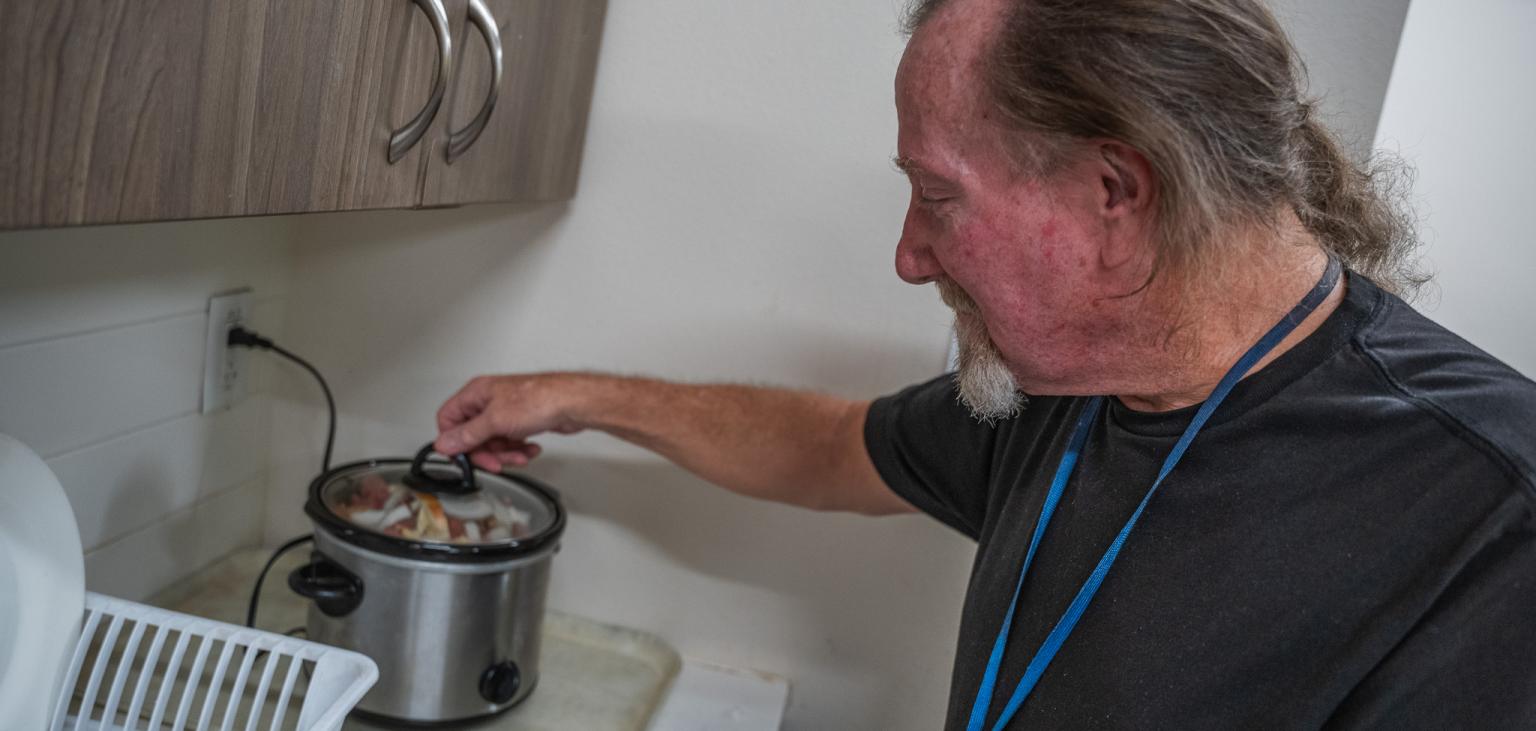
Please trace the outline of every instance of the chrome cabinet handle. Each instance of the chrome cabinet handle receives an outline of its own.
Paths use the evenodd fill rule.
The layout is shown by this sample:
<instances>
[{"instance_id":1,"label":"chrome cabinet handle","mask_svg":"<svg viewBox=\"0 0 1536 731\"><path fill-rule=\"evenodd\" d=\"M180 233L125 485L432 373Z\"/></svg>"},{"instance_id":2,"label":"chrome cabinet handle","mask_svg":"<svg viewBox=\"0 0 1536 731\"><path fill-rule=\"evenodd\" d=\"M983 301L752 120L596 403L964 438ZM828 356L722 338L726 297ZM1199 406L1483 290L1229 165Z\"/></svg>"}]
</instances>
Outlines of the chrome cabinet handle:
<instances>
[{"instance_id":1,"label":"chrome cabinet handle","mask_svg":"<svg viewBox=\"0 0 1536 731\"><path fill-rule=\"evenodd\" d=\"M446 11L440 0L412 0L425 13L431 23L436 36L439 53L436 68L436 75L430 96L426 104L410 122L392 134L388 149L388 161L391 165L403 158L408 151L418 143L431 124L442 103L451 74L452 60L452 43Z\"/></svg>"},{"instance_id":2,"label":"chrome cabinet handle","mask_svg":"<svg viewBox=\"0 0 1536 731\"><path fill-rule=\"evenodd\" d=\"M469 0L469 18L482 35L489 49L492 63L492 77L490 87L479 112L464 128L451 132L446 153L446 161L451 164L474 144L482 133L496 105L503 76L503 47L495 18L481 0Z\"/></svg>"}]
</instances>

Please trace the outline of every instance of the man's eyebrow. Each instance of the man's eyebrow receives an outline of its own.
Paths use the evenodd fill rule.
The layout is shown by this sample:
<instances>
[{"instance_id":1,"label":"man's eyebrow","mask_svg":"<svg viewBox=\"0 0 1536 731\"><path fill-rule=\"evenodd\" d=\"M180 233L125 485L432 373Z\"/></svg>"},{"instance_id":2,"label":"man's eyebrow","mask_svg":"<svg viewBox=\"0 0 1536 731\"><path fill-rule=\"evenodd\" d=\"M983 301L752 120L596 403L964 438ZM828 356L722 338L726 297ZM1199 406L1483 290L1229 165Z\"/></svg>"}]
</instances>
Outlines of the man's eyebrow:
<instances>
[{"instance_id":1,"label":"man's eyebrow","mask_svg":"<svg viewBox=\"0 0 1536 731\"><path fill-rule=\"evenodd\" d=\"M913 159L897 155L892 157L892 163L897 170L905 174L910 175L925 172L924 168Z\"/></svg>"},{"instance_id":2,"label":"man's eyebrow","mask_svg":"<svg viewBox=\"0 0 1536 731\"><path fill-rule=\"evenodd\" d=\"M892 162L896 169L910 177L922 176L924 178L939 182L944 182L950 179L945 176L935 172L914 159L897 155L892 158Z\"/></svg>"}]
</instances>

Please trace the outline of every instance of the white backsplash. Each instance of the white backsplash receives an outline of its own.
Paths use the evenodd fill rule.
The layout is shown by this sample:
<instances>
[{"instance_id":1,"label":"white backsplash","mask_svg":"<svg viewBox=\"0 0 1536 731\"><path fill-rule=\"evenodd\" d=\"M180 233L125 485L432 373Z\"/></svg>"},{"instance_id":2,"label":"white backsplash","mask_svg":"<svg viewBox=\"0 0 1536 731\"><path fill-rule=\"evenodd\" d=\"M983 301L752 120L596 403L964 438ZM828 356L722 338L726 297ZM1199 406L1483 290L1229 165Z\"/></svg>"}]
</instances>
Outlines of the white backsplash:
<instances>
[{"instance_id":1,"label":"white backsplash","mask_svg":"<svg viewBox=\"0 0 1536 731\"><path fill-rule=\"evenodd\" d=\"M207 298L217 292L248 284L256 289L255 326L274 335L282 326L290 267L289 220L257 220L179 223L0 233L0 431L16 437L44 456L65 487L76 516L87 557L87 582L92 590L133 599L142 598L233 551L261 541L269 455L270 400L265 394L270 364L259 363L253 384L255 395L233 409L204 416L199 413Z\"/></svg>"}]
</instances>

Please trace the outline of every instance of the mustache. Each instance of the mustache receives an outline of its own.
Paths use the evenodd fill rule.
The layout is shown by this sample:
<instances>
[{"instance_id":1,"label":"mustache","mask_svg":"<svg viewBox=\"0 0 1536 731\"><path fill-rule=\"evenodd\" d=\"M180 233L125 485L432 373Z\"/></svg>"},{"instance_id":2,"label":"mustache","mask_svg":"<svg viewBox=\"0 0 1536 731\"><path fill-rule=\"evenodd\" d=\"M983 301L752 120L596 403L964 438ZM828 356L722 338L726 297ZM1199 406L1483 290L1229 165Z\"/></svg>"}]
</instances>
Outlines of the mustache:
<instances>
[{"instance_id":1,"label":"mustache","mask_svg":"<svg viewBox=\"0 0 1536 731\"><path fill-rule=\"evenodd\" d=\"M935 281L935 285L943 302L958 314L978 314L979 308L975 301L958 285L948 278L942 278Z\"/></svg>"}]
</instances>

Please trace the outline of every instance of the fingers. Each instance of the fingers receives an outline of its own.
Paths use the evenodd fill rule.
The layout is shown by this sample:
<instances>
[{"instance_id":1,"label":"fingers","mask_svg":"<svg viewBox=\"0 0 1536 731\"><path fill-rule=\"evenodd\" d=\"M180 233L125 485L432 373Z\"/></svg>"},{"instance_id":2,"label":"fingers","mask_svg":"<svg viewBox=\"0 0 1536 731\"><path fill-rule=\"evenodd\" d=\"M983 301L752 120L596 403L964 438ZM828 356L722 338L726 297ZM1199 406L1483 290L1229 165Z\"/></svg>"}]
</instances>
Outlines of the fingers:
<instances>
[{"instance_id":1,"label":"fingers","mask_svg":"<svg viewBox=\"0 0 1536 731\"><path fill-rule=\"evenodd\" d=\"M437 414L439 435L433 446L439 453L449 456L468 453L475 463L485 469L494 470L506 466L525 466L540 453L539 447L526 441L527 437L549 430L555 420L549 415L550 403L531 378L505 376L475 378L442 405Z\"/></svg>"},{"instance_id":2,"label":"fingers","mask_svg":"<svg viewBox=\"0 0 1536 731\"><path fill-rule=\"evenodd\" d=\"M500 472L503 468L503 464L495 456L488 452L483 450L477 450L469 453L469 459L473 464L481 469L491 472Z\"/></svg>"},{"instance_id":3,"label":"fingers","mask_svg":"<svg viewBox=\"0 0 1536 731\"><path fill-rule=\"evenodd\" d=\"M510 465L516 467L526 467L534 459L538 457L542 450L539 445L525 442L514 448L495 452L495 457L505 465Z\"/></svg>"},{"instance_id":4,"label":"fingers","mask_svg":"<svg viewBox=\"0 0 1536 731\"><path fill-rule=\"evenodd\" d=\"M435 442L435 450L442 455L451 456L475 450L487 441L497 435L491 413L484 411L468 421L443 431Z\"/></svg>"},{"instance_id":5,"label":"fingers","mask_svg":"<svg viewBox=\"0 0 1536 731\"><path fill-rule=\"evenodd\" d=\"M499 437L487 441L475 451L485 453L504 464L521 467L525 466L533 459L538 457L542 450L538 444L526 441Z\"/></svg>"},{"instance_id":6,"label":"fingers","mask_svg":"<svg viewBox=\"0 0 1536 731\"><path fill-rule=\"evenodd\" d=\"M507 440L495 439L470 452L469 456L472 463L483 469L494 472L500 471L508 467L525 467L543 451L539 445L529 442L515 442Z\"/></svg>"},{"instance_id":7,"label":"fingers","mask_svg":"<svg viewBox=\"0 0 1536 731\"><path fill-rule=\"evenodd\" d=\"M437 413L437 425L440 432L444 432L481 414L489 403L491 394L490 379L482 376L471 380L444 403Z\"/></svg>"}]
</instances>

